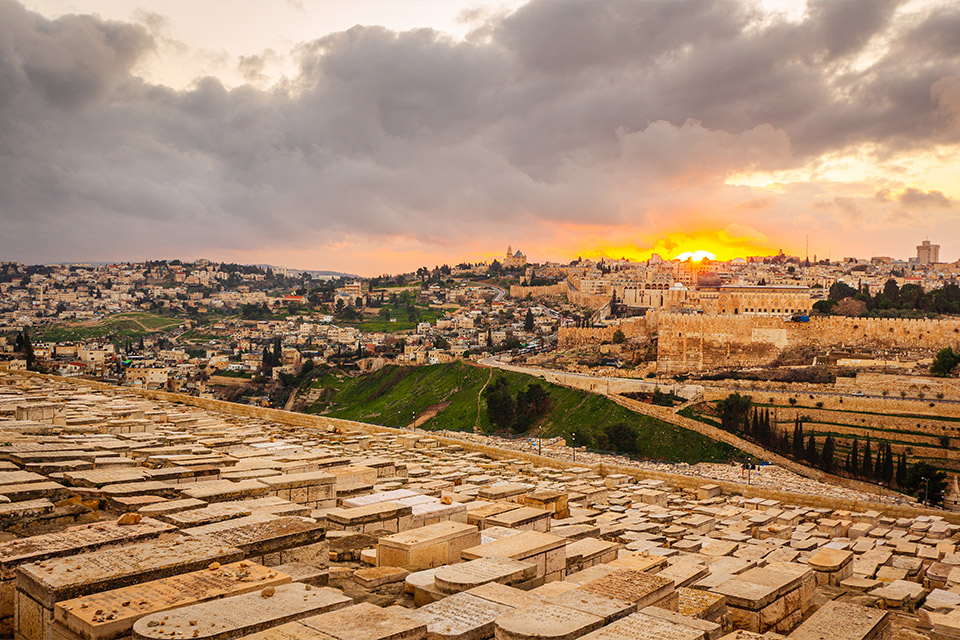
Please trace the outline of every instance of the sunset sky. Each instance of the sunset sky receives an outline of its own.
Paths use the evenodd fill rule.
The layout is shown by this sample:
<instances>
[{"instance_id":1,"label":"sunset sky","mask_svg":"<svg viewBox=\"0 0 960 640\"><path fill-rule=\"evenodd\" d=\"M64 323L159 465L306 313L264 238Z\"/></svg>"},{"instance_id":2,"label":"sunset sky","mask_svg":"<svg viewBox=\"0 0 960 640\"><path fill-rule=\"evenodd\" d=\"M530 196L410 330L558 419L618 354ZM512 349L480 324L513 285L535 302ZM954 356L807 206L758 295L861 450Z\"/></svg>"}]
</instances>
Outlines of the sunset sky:
<instances>
[{"instance_id":1,"label":"sunset sky","mask_svg":"<svg viewBox=\"0 0 960 640\"><path fill-rule=\"evenodd\" d=\"M808 235L811 257L911 256L923 238L941 243L941 260L960 259L960 3L948 0L729 1L703 0L548 0L487 2L442 0L0 0L0 260L38 262L205 258L375 275L501 255L509 243L535 261L607 256L638 258L707 249L722 259L784 251L802 256Z\"/></svg>"}]
</instances>

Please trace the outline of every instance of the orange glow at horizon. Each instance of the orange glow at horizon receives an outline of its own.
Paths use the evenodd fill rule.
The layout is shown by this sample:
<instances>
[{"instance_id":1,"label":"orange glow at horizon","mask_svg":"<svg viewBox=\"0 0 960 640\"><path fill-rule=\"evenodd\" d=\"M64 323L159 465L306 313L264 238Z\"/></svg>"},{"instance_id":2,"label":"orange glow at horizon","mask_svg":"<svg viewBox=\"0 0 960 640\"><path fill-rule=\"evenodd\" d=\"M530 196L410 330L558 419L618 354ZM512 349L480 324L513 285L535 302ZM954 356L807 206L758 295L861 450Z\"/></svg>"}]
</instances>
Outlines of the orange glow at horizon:
<instances>
[{"instance_id":1,"label":"orange glow at horizon","mask_svg":"<svg viewBox=\"0 0 960 640\"><path fill-rule=\"evenodd\" d=\"M711 260L726 261L753 256L776 255L780 248L763 233L747 225L732 223L718 229L700 229L684 231L669 231L638 234L626 229L591 233L571 248L556 246L551 250L552 255L563 254L594 258L620 259L624 258L634 262L647 261L654 253L667 260L674 259L685 260L691 257L694 261ZM785 244L782 249L787 253L796 252L797 248ZM609 242L612 237L621 238L616 242Z\"/></svg>"},{"instance_id":2,"label":"orange glow at horizon","mask_svg":"<svg viewBox=\"0 0 960 640\"><path fill-rule=\"evenodd\" d=\"M699 262L705 259L708 260L716 260L716 255L706 250L695 250L693 251L686 251L674 257L674 260L684 261L691 260L695 262Z\"/></svg>"}]
</instances>

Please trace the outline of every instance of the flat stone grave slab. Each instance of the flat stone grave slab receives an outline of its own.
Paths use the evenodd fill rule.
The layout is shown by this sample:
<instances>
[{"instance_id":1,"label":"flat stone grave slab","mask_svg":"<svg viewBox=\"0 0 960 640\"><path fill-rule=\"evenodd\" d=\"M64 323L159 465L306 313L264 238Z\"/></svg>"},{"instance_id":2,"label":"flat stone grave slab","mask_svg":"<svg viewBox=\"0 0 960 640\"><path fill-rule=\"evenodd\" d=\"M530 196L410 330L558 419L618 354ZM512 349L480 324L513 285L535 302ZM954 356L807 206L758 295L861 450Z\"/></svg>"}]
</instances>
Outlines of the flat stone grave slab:
<instances>
[{"instance_id":1,"label":"flat stone grave slab","mask_svg":"<svg viewBox=\"0 0 960 640\"><path fill-rule=\"evenodd\" d=\"M338 590L327 587L316 588L300 583L291 583L262 589L257 591L179 608L171 611L149 615L139 619L133 626L132 637L136 640L157 640L170 637L197 638L208 640L222 640L244 636L284 623L350 606L353 601Z\"/></svg>"},{"instance_id":2,"label":"flat stone grave slab","mask_svg":"<svg viewBox=\"0 0 960 640\"><path fill-rule=\"evenodd\" d=\"M506 605L512 608L518 608L547 603L544 599L534 593L498 583L491 582L471 589L467 593L494 602ZM544 586L565 584L561 582L554 582Z\"/></svg>"},{"instance_id":3,"label":"flat stone grave slab","mask_svg":"<svg viewBox=\"0 0 960 640\"><path fill-rule=\"evenodd\" d=\"M548 531L550 526L551 513L547 511L527 506L523 506L517 509L513 509L500 514L489 516L485 519L485 524L495 526L500 526L525 530Z\"/></svg>"},{"instance_id":4,"label":"flat stone grave slab","mask_svg":"<svg viewBox=\"0 0 960 640\"><path fill-rule=\"evenodd\" d=\"M467 505L467 523L479 526L482 530L486 525L486 519L501 514L520 508L521 504L515 503L494 502L482 501L477 501Z\"/></svg>"},{"instance_id":5,"label":"flat stone grave slab","mask_svg":"<svg viewBox=\"0 0 960 640\"><path fill-rule=\"evenodd\" d=\"M211 503L231 501L265 496L271 491L269 487L255 480L249 480L237 482L224 480L203 483L199 486L180 490L184 497L192 498Z\"/></svg>"},{"instance_id":6,"label":"flat stone grave slab","mask_svg":"<svg viewBox=\"0 0 960 640\"><path fill-rule=\"evenodd\" d=\"M604 596L629 602L634 604L641 608L652 605L656 605L673 610L677 608L675 588L673 581L643 572L627 569L617 569L607 574L582 584L580 588Z\"/></svg>"},{"instance_id":7,"label":"flat stone grave slab","mask_svg":"<svg viewBox=\"0 0 960 640\"><path fill-rule=\"evenodd\" d=\"M494 636L494 622L501 614L512 611L514 607L484 599L467 593L458 593L451 596L408 612L411 618L421 621L427 625L427 633L430 640L482 640Z\"/></svg>"},{"instance_id":8,"label":"flat stone grave slab","mask_svg":"<svg viewBox=\"0 0 960 640\"><path fill-rule=\"evenodd\" d=\"M136 542L160 536L161 534L176 531L175 527L149 518L145 518L135 525L119 525L114 522L99 522L70 528L61 532L37 535L26 538L0 543L0 579L7 580L15 577L15 571L18 566L51 558L74 555L113 545Z\"/></svg>"},{"instance_id":9,"label":"flat stone grave slab","mask_svg":"<svg viewBox=\"0 0 960 640\"><path fill-rule=\"evenodd\" d=\"M638 612L614 622L598 630L583 636L582 640L704 640L706 636L705 631L692 626L685 625L643 612Z\"/></svg>"},{"instance_id":10,"label":"flat stone grave slab","mask_svg":"<svg viewBox=\"0 0 960 640\"><path fill-rule=\"evenodd\" d=\"M188 535L202 535L216 540L224 544L240 548L248 556L260 556L292 548L320 542L324 539L324 527L314 522L298 517L280 517L266 521L245 523L235 527L224 528L219 530L205 530L205 528L188 529L183 532Z\"/></svg>"},{"instance_id":11,"label":"flat stone grave slab","mask_svg":"<svg viewBox=\"0 0 960 640\"><path fill-rule=\"evenodd\" d=\"M291 582L290 576L254 563L244 561L179 575L59 602L54 607L54 620L88 640L107 640L129 634L136 620L145 616L204 601L236 595Z\"/></svg>"},{"instance_id":12,"label":"flat stone grave slab","mask_svg":"<svg viewBox=\"0 0 960 640\"><path fill-rule=\"evenodd\" d=\"M480 538L479 532L476 526L457 522L446 521L379 538L379 548L378 557L381 565L428 568L455 563L460 560L462 550L476 545Z\"/></svg>"},{"instance_id":13,"label":"flat stone grave slab","mask_svg":"<svg viewBox=\"0 0 960 640\"><path fill-rule=\"evenodd\" d=\"M397 490L375 493L364 496L360 496L343 500L343 508L354 508L382 502L394 502L401 499L415 497L421 494L407 489L397 489Z\"/></svg>"},{"instance_id":14,"label":"flat stone grave slab","mask_svg":"<svg viewBox=\"0 0 960 640\"><path fill-rule=\"evenodd\" d=\"M412 514L413 507L395 502L386 501L348 508L334 508L327 511L326 516L328 524L331 528L346 530L369 530L380 528L399 533L401 518L409 519ZM395 520L395 525L385 522Z\"/></svg>"},{"instance_id":15,"label":"flat stone grave slab","mask_svg":"<svg viewBox=\"0 0 960 640\"><path fill-rule=\"evenodd\" d=\"M515 535L511 535L500 539L464 550L462 556L464 560L470 560L482 557L496 556L520 560L551 551L566 546L566 540L548 533L532 531L525 531Z\"/></svg>"},{"instance_id":16,"label":"flat stone grave slab","mask_svg":"<svg viewBox=\"0 0 960 640\"><path fill-rule=\"evenodd\" d=\"M54 510L54 504L44 497L39 499L29 500L18 502L4 503L0 504L0 521L6 529L14 520L27 517L31 518L50 513Z\"/></svg>"},{"instance_id":17,"label":"flat stone grave slab","mask_svg":"<svg viewBox=\"0 0 960 640\"><path fill-rule=\"evenodd\" d=\"M828 638L832 640L876 640L889 637L891 624L888 612L851 603L831 601L820 608L790 634L791 640L820 640Z\"/></svg>"},{"instance_id":18,"label":"flat stone grave slab","mask_svg":"<svg viewBox=\"0 0 960 640\"><path fill-rule=\"evenodd\" d=\"M33 482L44 482L49 479L41 474L28 471L19 470L15 471L0 471L0 486L19 484L25 484Z\"/></svg>"},{"instance_id":19,"label":"flat stone grave slab","mask_svg":"<svg viewBox=\"0 0 960 640\"><path fill-rule=\"evenodd\" d=\"M76 490L67 487L56 482L48 481L46 482L36 482L24 484L7 485L0 488L0 496L5 496L10 502L18 502L46 498L54 502L62 500L77 494Z\"/></svg>"},{"instance_id":20,"label":"flat stone grave slab","mask_svg":"<svg viewBox=\"0 0 960 640\"><path fill-rule=\"evenodd\" d=\"M194 510L206 506L206 502L190 498L183 498L185 499L169 500L163 503L148 505L142 507L137 511L145 517L152 517L156 518L189 510Z\"/></svg>"},{"instance_id":21,"label":"flat stone grave slab","mask_svg":"<svg viewBox=\"0 0 960 640\"><path fill-rule=\"evenodd\" d=\"M583 588L575 588L556 595L545 598L548 603L555 604L602 617L605 625L637 611L637 605L632 602L599 594Z\"/></svg>"},{"instance_id":22,"label":"flat stone grave slab","mask_svg":"<svg viewBox=\"0 0 960 640\"><path fill-rule=\"evenodd\" d=\"M304 625L299 622L295 621L273 627L259 632L244 636L245 640L336 640L335 637Z\"/></svg>"},{"instance_id":23,"label":"flat stone grave slab","mask_svg":"<svg viewBox=\"0 0 960 640\"><path fill-rule=\"evenodd\" d=\"M64 473L64 480L74 486L82 487L97 488L113 484L135 482L144 480L150 477L149 470L138 467L130 468L108 469L96 469Z\"/></svg>"},{"instance_id":24,"label":"flat stone grave slab","mask_svg":"<svg viewBox=\"0 0 960 640\"><path fill-rule=\"evenodd\" d=\"M486 583L493 582L504 584L511 584L532 579L536 574L537 568L536 564L529 563L492 556L446 566L439 567L435 575L435 585L442 592L452 594L468 590Z\"/></svg>"},{"instance_id":25,"label":"flat stone grave slab","mask_svg":"<svg viewBox=\"0 0 960 640\"><path fill-rule=\"evenodd\" d=\"M353 575L353 580L365 589L372 589L387 584L404 581L409 574L408 570L398 567L382 566L384 567L367 567L356 570Z\"/></svg>"},{"instance_id":26,"label":"flat stone grave slab","mask_svg":"<svg viewBox=\"0 0 960 640\"><path fill-rule=\"evenodd\" d=\"M399 607L380 608L367 602L361 604L303 619L300 623L311 628L328 634L338 640L424 640L427 635L427 623L409 616L410 611Z\"/></svg>"},{"instance_id":27,"label":"flat stone grave slab","mask_svg":"<svg viewBox=\"0 0 960 640\"><path fill-rule=\"evenodd\" d=\"M280 515L309 515L310 509L275 496L269 496L261 498L216 503L195 509L186 510L162 516L160 519L182 528L195 527L247 516L257 513Z\"/></svg>"},{"instance_id":28,"label":"flat stone grave slab","mask_svg":"<svg viewBox=\"0 0 960 640\"><path fill-rule=\"evenodd\" d=\"M579 637L602 626L604 621L602 617L554 604L546 604L513 610L498 617L495 622L495 637L499 640L565 640Z\"/></svg>"},{"instance_id":29,"label":"flat stone grave slab","mask_svg":"<svg viewBox=\"0 0 960 640\"><path fill-rule=\"evenodd\" d=\"M923 595L925 591L921 584L902 580L896 580L884 586L872 590L868 593L873 596L882 598L886 607L891 608L904 608L911 610Z\"/></svg>"},{"instance_id":30,"label":"flat stone grave slab","mask_svg":"<svg viewBox=\"0 0 960 640\"><path fill-rule=\"evenodd\" d=\"M18 569L17 588L49 610L58 601L187 572L199 570L213 562L227 563L242 560L242 553L240 549L206 538L197 537L167 541L152 541L95 551L68 558L59 558L22 566Z\"/></svg>"}]
</instances>

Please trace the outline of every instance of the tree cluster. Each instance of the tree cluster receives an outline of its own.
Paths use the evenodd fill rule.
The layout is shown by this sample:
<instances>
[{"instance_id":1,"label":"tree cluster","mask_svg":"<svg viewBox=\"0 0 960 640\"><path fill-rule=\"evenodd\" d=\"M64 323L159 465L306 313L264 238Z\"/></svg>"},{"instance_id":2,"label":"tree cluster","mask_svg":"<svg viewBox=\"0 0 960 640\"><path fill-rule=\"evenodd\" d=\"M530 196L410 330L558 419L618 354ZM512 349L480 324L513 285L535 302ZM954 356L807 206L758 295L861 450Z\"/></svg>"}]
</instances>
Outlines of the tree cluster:
<instances>
[{"instance_id":1,"label":"tree cluster","mask_svg":"<svg viewBox=\"0 0 960 640\"><path fill-rule=\"evenodd\" d=\"M484 392L488 418L491 424L501 429L509 429L519 433L525 431L552 409L552 402L548 392L538 383L531 383L524 389L519 390L513 395L505 378L499 376L495 381L488 385Z\"/></svg>"},{"instance_id":2,"label":"tree cluster","mask_svg":"<svg viewBox=\"0 0 960 640\"><path fill-rule=\"evenodd\" d=\"M268 376L272 374L272 368L282 365L282 345L279 337L275 337L272 347L272 351L267 345L264 345L262 353L261 365L260 369L262 374Z\"/></svg>"},{"instance_id":3,"label":"tree cluster","mask_svg":"<svg viewBox=\"0 0 960 640\"><path fill-rule=\"evenodd\" d=\"M905 453L894 454L890 443L881 443L874 449L869 439L862 443L856 438L848 439L846 443L847 453L845 462L841 468L837 459L837 441L830 433L818 443L817 433L805 431L803 421L796 417L791 435L771 423L769 409L754 408L750 397L734 393L717 403L722 428L810 466L870 482L882 483L934 505L941 505L946 487L946 473L925 462L916 462L908 466Z\"/></svg>"},{"instance_id":4,"label":"tree cluster","mask_svg":"<svg viewBox=\"0 0 960 640\"><path fill-rule=\"evenodd\" d=\"M952 347L948 347L941 350L937 353L931 366L931 374L940 377L947 377L951 375L960 363L960 353L957 353Z\"/></svg>"},{"instance_id":5,"label":"tree cluster","mask_svg":"<svg viewBox=\"0 0 960 640\"><path fill-rule=\"evenodd\" d=\"M900 287L892 277L886 282L881 290L872 295L867 285L855 288L842 282L836 282L830 288L827 300L818 301L813 307L816 311L829 315L851 315L851 310L860 309L855 315L890 317L945 314L950 315L960 314L960 287L956 284L948 284L941 288L926 291L918 284L906 284Z\"/></svg>"},{"instance_id":6,"label":"tree cluster","mask_svg":"<svg viewBox=\"0 0 960 640\"><path fill-rule=\"evenodd\" d=\"M29 334L28 329L24 328L21 332L18 332L15 340L14 351L24 357L28 370L34 370L35 366L35 354Z\"/></svg>"}]
</instances>

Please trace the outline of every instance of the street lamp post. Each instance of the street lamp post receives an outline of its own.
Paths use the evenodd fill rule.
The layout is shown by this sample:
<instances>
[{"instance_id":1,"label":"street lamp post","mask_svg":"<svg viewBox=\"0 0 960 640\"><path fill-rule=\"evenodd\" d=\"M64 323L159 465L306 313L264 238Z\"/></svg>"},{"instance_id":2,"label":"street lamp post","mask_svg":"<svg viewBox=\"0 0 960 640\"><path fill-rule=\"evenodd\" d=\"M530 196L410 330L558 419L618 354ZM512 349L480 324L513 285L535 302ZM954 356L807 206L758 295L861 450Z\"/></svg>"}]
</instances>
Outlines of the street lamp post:
<instances>
[{"instance_id":1,"label":"street lamp post","mask_svg":"<svg viewBox=\"0 0 960 640\"><path fill-rule=\"evenodd\" d=\"M925 477L920 479L924 484L924 500L923 502L924 506L928 506L928 482L930 481Z\"/></svg>"},{"instance_id":2,"label":"street lamp post","mask_svg":"<svg viewBox=\"0 0 960 640\"><path fill-rule=\"evenodd\" d=\"M542 445L542 426L538 427L538 455L541 455Z\"/></svg>"},{"instance_id":3,"label":"street lamp post","mask_svg":"<svg viewBox=\"0 0 960 640\"><path fill-rule=\"evenodd\" d=\"M576 433L572 431L571 436L572 441L573 439L573 461L576 462L576 451L577 447L576 440Z\"/></svg>"},{"instance_id":4,"label":"street lamp post","mask_svg":"<svg viewBox=\"0 0 960 640\"><path fill-rule=\"evenodd\" d=\"M882 493L883 483L881 482L879 483L878 484L878 502L882 503Z\"/></svg>"}]
</instances>

